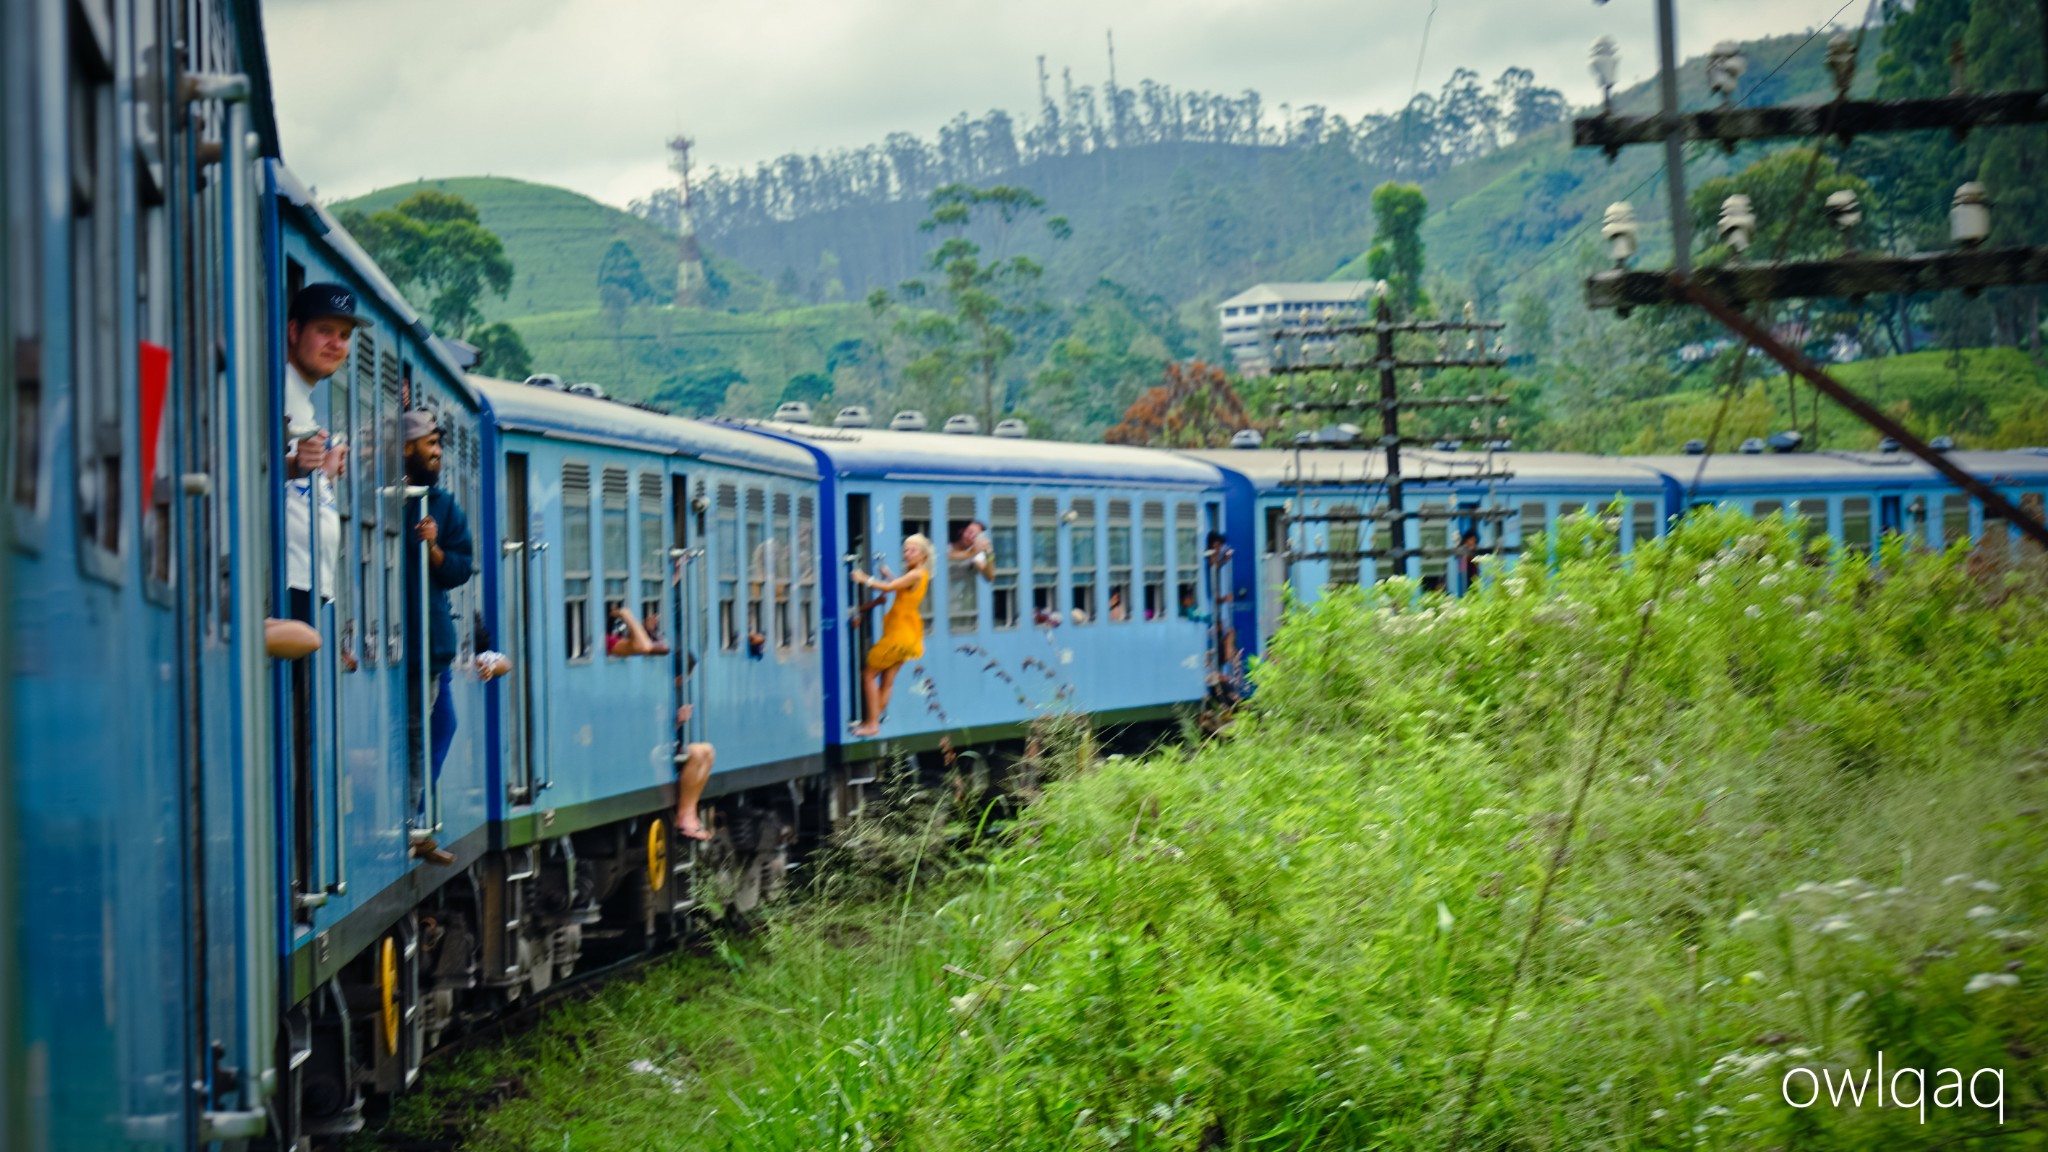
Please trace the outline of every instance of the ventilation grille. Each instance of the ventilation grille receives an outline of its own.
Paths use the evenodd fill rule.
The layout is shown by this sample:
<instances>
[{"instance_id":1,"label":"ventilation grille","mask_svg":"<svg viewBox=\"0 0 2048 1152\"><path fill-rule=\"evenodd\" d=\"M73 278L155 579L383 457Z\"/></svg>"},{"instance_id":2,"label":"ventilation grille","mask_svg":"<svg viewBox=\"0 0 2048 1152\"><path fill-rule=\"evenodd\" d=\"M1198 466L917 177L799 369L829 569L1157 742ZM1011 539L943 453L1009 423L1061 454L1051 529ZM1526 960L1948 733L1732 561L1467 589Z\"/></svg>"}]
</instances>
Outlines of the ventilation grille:
<instances>
[{"instance_id":1,"label":"ventilation grille","mask_svg":"<svg viewBox=\"0 0 2048 1152\"><path fill-rule=\"evenodd\" d=\"M587 497L590 487L590 469L588 465L578 462L565 462L562 471L562 481L565 494L576 493Z\"/></svg>"},{"instance_id":2,"label":"ventilation grille","mask_svg":"<svg viewBox=\"0 0 2048 1152\"><path fill-rule=\"evenodd\" d=\"M603 506L609 510L624 510L628 503L629 483L627 474L623 469L605 468L603 475Z\"/></svg>"},{"instance_id":3,"label":"ventilation grille","mask_svg":"<svg viewBox=\"0 0 2048 1152\"><path fill-rule=\"evenodd\" d=\"M1018 513L1018 500L1013 497L996 497L991 500L991 519L995 521L1015 523Z\"/></svg>"}]
</instances>

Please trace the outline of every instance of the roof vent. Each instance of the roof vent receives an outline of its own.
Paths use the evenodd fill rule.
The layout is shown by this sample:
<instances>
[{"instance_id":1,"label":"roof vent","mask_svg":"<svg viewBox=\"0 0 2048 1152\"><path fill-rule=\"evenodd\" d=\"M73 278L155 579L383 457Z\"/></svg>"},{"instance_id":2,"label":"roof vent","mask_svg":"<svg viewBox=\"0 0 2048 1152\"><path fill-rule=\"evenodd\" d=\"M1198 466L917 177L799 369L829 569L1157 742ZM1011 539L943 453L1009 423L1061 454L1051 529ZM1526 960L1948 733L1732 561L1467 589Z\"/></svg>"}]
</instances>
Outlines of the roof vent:
<instances>
[{"instance_id":1,"label":"roof vent","mask_svg":"<svg viewBox=\"0 0 2048 1152\"><path fill-rule=\"evenodd\" d=\"M947 418L941 431L946 434L961 435L977 435L981 432L978 419L970 414L956 414Z\"/></svg>"},{"instance_id":2,"label":"roof vent","mask_svg":"<svg viewBox=\"0 0 2048 1152\"><path fill-rule=\"evenodd\" d=\"M1765 449L1765 443L1762 438L1753 437L1743 440L1739 447L1739 451L1744 454L1762 454Z\"/></svg>"},{"instance_id":3,"label":"roof vent","mask_svg":"<svg viewBox=\"0 0 2048 1152\"><path fill-rule=\"evenodd\" d=\"M1771 435L1766 442L1768 449L1774 453L1789 453L1797 451L1803 443L1804 436L1796 430L1788 430Z\"/></svg>"},{"instance_id":4,"label":"roof vent","mask_svg":"<svg viewBox=\"0 0 2048 1152\"><path fill-rule=\"evenodd\" d=\"M524 381L525 385L559 391L564 390L564 384L561 378L554 374L543 373L528 376Z\"/></svg>"},{"instance_id":5,"label":"roof vent","mask_svg":"<svg viewBox=\"0 0 2048 1152\"><path fill-rule=\"evenodd\" d=\"M927 418L921 410L903 410L895 414L890 423L890 429L894 431L911 432L924 432L927 428Z\"/></svg>"},{"instance_id":6,"label":"roof vent","mask_svg":"<svg viewBox=\"0 0 2048 1152\"><path fill-rule=\"evenodd\" d=\"M1432 449L1438 451L1459 451L1462 446L1460 441L1446 439L1442 439L1432 443Z\"/></svg>"},{"instance_id":7,"label":"roof vent","mask_svg":"<svg viewBox=\"0 0 2048 1152\"><path fill-rule=\"evenodd\" d=\"M1263 435L1258 429L1246 428L1234 432L1228 445L1234 449L1257 449L1263 446Z\"/></svg>"},{"instance_id":8,"label":"roof vent","mask_svg":"<svg viewBox=\"0 0 2048 1152\"><path fill-rule=\"evenodd\" d=\"M1513 443L1511 439L1498 439L1486 442L1485 450L1489 452L1505 452L1513 450Z\"/></svg>"},{"instance_id":9,"label":"roof vent","mask_svg":"<svg viewBox=\"0 0 2048 1152\"><path fill-rule=\"evenodd\" d=\"M1952 437L1944 435L1935 437L1928 442L1928 446L1936 451L1945 452L1953 450L1955 445Z\"/></svg>"},{"instance_id":10,"label":"roof vent","mask_svg":"<svg viewBox=\"0 0 2048 1152\"><path fill-rule=\"evenodd\" d=\"M843 407L834 418L833 425L838 428L861 429L872 427L872 416L865 406L853 405Z\"/></svg>"},{"instance_id":11,"label":"roof vent","mask_svg":"<svg viewBox=\"0 0 2048 1152\"><path fill-rule=\"evenodd\" d=\"M1298 446L1309 445L1317 442L1316 434L1306 430L1296 432L1294 439L1294 444Z\"/></svg>"},{"instance_id":12,"label":"roof vent","mask_svg":"<svg viewBox=\"0 0 2048 1152\"><path fill-rule=\"evenodd\" d=\"M1887 436L1881 439L1878 446L1878 451L1887 454L1895 454L1901 450L1901 445L1895 438Z\"/></svg>"},{"instance_id":13,"label":"roof vent","mask_svg":"<svg viewBox=\"0 0 2048 1152\"><path fill-rule=\"evenodd\" d=\"M1021 439L1028 437L1028 427L1023 419L1013 418L1007 418L997 423L992 434L998 438Z\"/></svg>"},{"instance_id":14,"label":"roof vent","mask_svg":"<svg viewBox=\"0 0 2048 1152\"><path fill-rule=\"evenodd\" d=\"M1707 444L1704 439L1693 438L1686 441L1682 447L1683 454L1696 456L1706 454Z\"/></svg>"},{"instance_id":15,"label":"roof vent","mask_svg":"<svg viewBox=\"0 0 2048 1152\"><path fill-rule=\"evenodd\" d=\"M1361 434L1358 425L1347 423L1340 423L1323 428L1314 435L1310 443L1335 444L1351 444L1356 442Z\"/></svg>"},{"instance_id":16,"label":"roof vent","mask_svg":"<svg viewBox=\"0 0 2048 1152\"><path fill-rule=\"evenodd\" d=\"M778 405L773 417L775 421L799 424L808 424L812 421L813 411L811 404L800 401L787 401Z\"/></svg>"},{"instance_id":17,"label":"roof vent","mask_svg":"<svg viewBox=\"0 0 2048 1152\"><path fill-rule=\"evenodd\" d=\"M589 382L580 382L569 386L567 390L572 394L600 400L607 398L605 392L599 385Z\"/></svg>"}]
</instances>

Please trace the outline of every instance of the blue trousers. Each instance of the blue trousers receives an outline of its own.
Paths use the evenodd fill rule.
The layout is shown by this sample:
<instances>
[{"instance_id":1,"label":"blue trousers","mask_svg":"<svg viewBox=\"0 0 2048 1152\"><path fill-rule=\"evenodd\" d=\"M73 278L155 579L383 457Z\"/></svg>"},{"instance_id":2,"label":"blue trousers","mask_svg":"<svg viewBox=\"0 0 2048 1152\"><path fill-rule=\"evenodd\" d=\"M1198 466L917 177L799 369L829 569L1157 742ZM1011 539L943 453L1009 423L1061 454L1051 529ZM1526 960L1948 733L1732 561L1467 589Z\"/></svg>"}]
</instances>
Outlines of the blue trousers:
<instances>
[{"instance_id":1,"label":"blue trousers","mask_svg":"<svg viewBox=\"0 0 2048 1152\"><path fill-rule=\"evenodd\" d=\"M450 749L457 729L457 718L453 707L451 687L452 681L451 668L444 667L439 671L434 690L430 726L432 778L438 783L445 760Z\"/></svg>"}]
</instances>

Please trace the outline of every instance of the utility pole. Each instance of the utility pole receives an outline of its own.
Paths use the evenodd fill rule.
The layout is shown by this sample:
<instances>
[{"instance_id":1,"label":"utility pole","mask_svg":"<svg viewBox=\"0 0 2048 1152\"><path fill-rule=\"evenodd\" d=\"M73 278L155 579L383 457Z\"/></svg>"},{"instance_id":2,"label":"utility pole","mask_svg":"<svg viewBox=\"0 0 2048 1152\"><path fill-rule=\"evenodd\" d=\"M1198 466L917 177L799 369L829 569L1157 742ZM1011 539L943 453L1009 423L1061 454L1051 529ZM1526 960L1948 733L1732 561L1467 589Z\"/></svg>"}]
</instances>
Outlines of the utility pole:
<instances>
[{"instance_id":1,"label":"utility pole","mask_svg":"<svg viewBox=\"0 0 2048 1152\"><path fill-rule=\"evenodd\" d=\"M1674 266L1666 271L1631 271L1624 266L1636 248L1633 210L1624 202L1609 206L1604 233L1612 245L1617 267L1590 277L1585 288L1590 308L1613 307L1624 316L1635 307L1683 302L1699 306L1793 374L1799 376L1979 500L1986 511L2048 548L2048 527L1952 462L1743 313L1746 304L1797 298L1844 297L1855 301L1875 293L1915 293L2048 283L2048 248L2029 246L1983 249L1990 230L1991 194L1972 181L1958 187L1951 213L1951 233L1959 248L1940 253L1864 256L1851 253L1837 259L1795 262L1736 262L1695 273L1690 262L1690 221L1682 190L1682 140L1712 141L1732 150L1736 141L1818 136L1850 137L1878 132L1944 129L1961 135L1974 128L2048 123L2048 89L1975 95L1958 90L1945 98L1860 102L1849 98L1858 47L1845 32L1831 38L1827 62L1835 77L1836 99L1825 105L1744 109L1735 107L1678 115L1673 0L1658 0L1662 113L1658 117L1615 116L1610 105L1573 123L1574 145L1601 148L1612 160L1625 145L1663 140L1670 184ZM1732 196L1723 206L1723 230L1756 230L1746 197ZM1861 215L1852 195L1845 201L1831 197L1824 210L1847 230ZM2048 64L2048 0L2041 0L2043 64ZM1743 63L1731 44L1716 50L1715 64ZM1716 89L1732 97L1733 83Z\"/></svg>"},{"instance_id":2,"label":"utility pole","mask_svg":"<svg viewBox=\"0 0 2048 1152\"><path fill-rule=\"evenodd\" d=\"M1383 284L1368 322L1290 326L1275 332L1274 375L1328 378L1327 388L1307 387L1307 395L1280 399L1276 415L1325 413L1340 417L1377 412L1380 436L1369 439L1355 424L1343 423L1295 434L1294 497L1283 514L1282 541L1275 545L1288 562L1376 560L1392 565L1380 574L1421 577L1420 561L1462 556L1459 547L1416 543L1412 525L1451 522L1476 530L1491 528L1493 555L1509 552L1500 527L1513 513L1498 504L1496 483L1512 476L1493 456L1503 443L1489 439L1481 456L1409 460L1403 448L1429 446L1447 454L1460 450L1469 432L1418 435L1401 427L1404 411L1483 411L1507 404L1506 394L1449 395L1424 391L1429 374L1448 368L1505 368L1506 360L1482 347L1485 336L1505 328L1502 322L1477 320L1469 305L1463 321L1396 321ZM1293 524L1386 525L1386 542L1345 550L1327 538L1321 548L1295 548ZM1374 447L1383 451L1382 474L1372 478L1364 468L1348 474L1340 464L1328 472L1304 466L1302 453L1320 450L1352 450ZM1280 362L1285 343L1336 349L1341 338L1371 336L1369 357L1346 361L1339 352L1323 358L1300 356L1292 363ZM1379 510L1333 509L1320 497L1311 511L1310 490L1379 488L1384 495ZM1447 343L1457 333L1472 334L1465 355L1453 356L1445 345L1435 357L1402 355L1400 337L1430 334ZM1411 484L1441 490L1451 501L1445 505L1409 507ZM1408 394L1401 390L1402 373L1414 374ZM1486 485L1485 493L1470 503L1472 486Z\"/></svg>"}]
</instances>

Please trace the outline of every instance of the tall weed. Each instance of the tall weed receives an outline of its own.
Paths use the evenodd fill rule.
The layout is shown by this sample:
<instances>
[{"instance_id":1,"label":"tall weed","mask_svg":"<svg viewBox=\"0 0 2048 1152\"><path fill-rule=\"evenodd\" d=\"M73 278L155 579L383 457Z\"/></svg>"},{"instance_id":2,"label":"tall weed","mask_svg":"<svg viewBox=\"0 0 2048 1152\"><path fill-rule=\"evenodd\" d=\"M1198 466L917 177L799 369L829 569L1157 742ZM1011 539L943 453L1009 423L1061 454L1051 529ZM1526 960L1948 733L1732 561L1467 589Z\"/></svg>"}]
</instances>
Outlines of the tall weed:
<instances>
[{"instance_id":1,"label":"tall weed","mask_svg":"<svg viewBox=\"0 0 2048 1152\"><path fill-rule=\"evenodd\" d=\"M719 959L683 961L563 1014L533 1041L459 1065L449 1083L516 1078L523 1092L465 1123L474 1148L1338 1149L1444 1147L1504 991L1595 732L1613 709L1611 738L1465 1132L1470 1148L1863 1148L1999 1137L2043 1142L2048 980L2040 938L2048 892L2048 643L2039 578L1904 549L1822 562L1785 523L1703 512L1627 559L1596 518L1563 525L1553 568L1525 562L1461 601L1423 595L1398 582L1342 592L1291 618L1258 671L1256 703L1220 740L1054 778L994 851L912 878L896 866L886 896L801 903ZM2003 1072L2004 1125L1984 1110L1787 1106L1781 1089L1789 1069L1860 1070L1884 1051L1888 1065ZM1616 672L1650 616L1631 691L1616 701Z\"/></svg>"}]
</instances>

